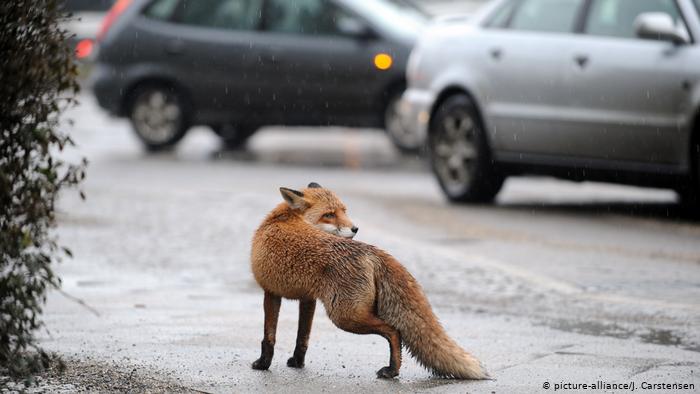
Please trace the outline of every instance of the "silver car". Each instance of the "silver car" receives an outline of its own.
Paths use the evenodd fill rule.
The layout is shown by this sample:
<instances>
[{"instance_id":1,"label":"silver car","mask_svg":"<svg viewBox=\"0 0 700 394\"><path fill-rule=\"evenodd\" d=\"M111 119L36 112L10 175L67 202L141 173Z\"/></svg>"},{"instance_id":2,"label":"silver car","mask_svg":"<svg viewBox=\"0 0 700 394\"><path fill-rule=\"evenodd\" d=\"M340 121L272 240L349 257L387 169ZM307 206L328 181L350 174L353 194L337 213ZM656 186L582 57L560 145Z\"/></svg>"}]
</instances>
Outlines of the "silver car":
<instances>
[{"instance_id":1,"label":"silver car","mask_svg":"<svg viewBox=\"0 0 700 394\"><path fill-rule=\"evenodd\" d=\"M408 89L404 94L400 108L404 124L417 136L426 138L430 161L440 185L449 199L454 201L483 202L493 200L506 176L527 173L547 174L576 180L596 180L674 188L687 201L696 206L700 187L700 0L504 0L492 2L470 22L435 25L425 33L410 56L408 66Z\"/></svg>"}]
</instances>

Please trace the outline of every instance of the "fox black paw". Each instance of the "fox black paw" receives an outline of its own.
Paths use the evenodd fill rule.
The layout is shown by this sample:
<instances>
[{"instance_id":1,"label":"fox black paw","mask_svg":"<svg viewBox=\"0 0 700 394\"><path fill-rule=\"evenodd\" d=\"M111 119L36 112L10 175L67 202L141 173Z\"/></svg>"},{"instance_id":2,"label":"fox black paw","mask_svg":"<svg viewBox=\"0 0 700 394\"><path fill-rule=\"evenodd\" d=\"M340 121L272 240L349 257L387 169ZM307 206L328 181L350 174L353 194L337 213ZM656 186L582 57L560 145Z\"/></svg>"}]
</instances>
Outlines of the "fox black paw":
<instances>
[{"instance_id":1,"label":"fox black paw","mask_svg":"<svg viewBox=\"0 0 700 394\"><path fill-rule=\"evenodd\" d=\"M258 370L267 370L271 364L271 360L265 360L261 358L252 363L252 367L253 369Z\"/></svg>"},{"instance_id":2,"label":"fox black paw","mask_svg":"<svg viewBox=\"0 0 700 394\"><path fill-rule=\"evenodd\" d=\"M293 368L303 368L304 366L304 361L296 358L297 357L290 357L287 362L287 366Z\"/></svg>"},{"instance_id":3,"label":"fox black paw","mask_svg":"<svg viewBox=\"0 0 700 394\"><path fill-rule=\"evenodd\" d=\"M377 377L383 379L391 379L399 375L398 371L390 367L385 367L377 371Z\"/></svg>"}]
</instances>

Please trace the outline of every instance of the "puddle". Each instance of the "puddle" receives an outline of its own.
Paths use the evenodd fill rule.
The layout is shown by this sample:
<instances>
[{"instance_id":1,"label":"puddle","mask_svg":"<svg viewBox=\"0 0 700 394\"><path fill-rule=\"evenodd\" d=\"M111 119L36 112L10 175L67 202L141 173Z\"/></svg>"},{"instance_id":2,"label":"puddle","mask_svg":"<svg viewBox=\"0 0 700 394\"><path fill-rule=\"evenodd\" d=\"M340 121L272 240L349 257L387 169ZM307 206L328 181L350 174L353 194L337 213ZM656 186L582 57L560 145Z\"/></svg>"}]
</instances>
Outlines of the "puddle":
<instances>
[{"instance_id":1,"label":"puddle","mask_svg":"<svg viewBox=\"0 0 700 394\"><path fill-rule=\"evenodd\" d=\"M457 380L441 379L434 379L422 380L398 382L397 386L404 389L408 388L410 391L417 392L421 392L448 386L454 384L458 384L461 382Z\"/></svg>"},{"instance_id":2,"label":"puddle","mask_svg":"<svg viewBox=\"0 0 700 394\"><path fill-rule=\"evenodd\" d=\"M80 280L75 283L79 287L92 287L103 286L107 284L109 282L98 280Z\"/></svg>"},{"instance_id":3,"label":"puddle","mask_svg":"<svg viewBox=\"0 0 700 394\"><path fill-rule=\"evenodd\" d=\"M448 238L439 238L433 239L433 242L440 244L447 245L470 244L473 243L480 241L476 238L458 237L452 237Z\"/></svg>"},{"instance_id":4,"label":"puddle","mask_svg":"<svg viewBox=\"0 0 700 394\"><path fill-rule=\"evenodd\" d=\"M58 223L60 223L61 227L67 226L82 227L102 227L107 225L110 223L106 220L95 216L83 215L78 215L70 214L63 212L58 212L56 215L56 219Z\"/></svg>"},{"instance_id":5,"label":"puddle","mask_svg":"<svg viewBox=\"0 0 700 394\"><path fill-rule=\"evenodd\" d=\"M188 293L187 298L191 300L211 300L220 299L222 295L214 294L189 294Z\"/></svg>"},{"instance_id":6,"label":"puddle","mask_svg":"<svg viewBox=\"0 0 700 394\"><path fill-rule=\"evenodd\" d=\"M614 324L605 324L593 321L572 321L561 320L551 322L545 325L558 330L587 335L612 337L620 339L627 339L634 336L634 332L630 330Z\"/></svg>"},{"instance_id":7,"label":"puddle","mask_svg":"<svg viewBox=\"0 0 700 394\"><path fill-rule=\"evenodd\" d=\"M612 337L620 339L638 338L641 342L658 345L678 347L688 351L700 352L700 344L688 342L681 336L677 333L671 330L657 329L649 328L636 330L627 328L614 324L609 324L592 321L578 321L556 320L543 323L544 325L557 330L586 335Z\"/></svg>"},{"instance_id":8,"label":"puddle","mask_svg":"<svg viewBox=\"0 0 700 394\"><path fill-rule=\"evenodd\" d=\"M648 331L639 335L639 336L643 343L648 343L669 346L676 346L690 351L700 352L700 344L686 344L683 339L672 331L668 330L663 330L649 329Z\"/></svg>"}]
</instances>

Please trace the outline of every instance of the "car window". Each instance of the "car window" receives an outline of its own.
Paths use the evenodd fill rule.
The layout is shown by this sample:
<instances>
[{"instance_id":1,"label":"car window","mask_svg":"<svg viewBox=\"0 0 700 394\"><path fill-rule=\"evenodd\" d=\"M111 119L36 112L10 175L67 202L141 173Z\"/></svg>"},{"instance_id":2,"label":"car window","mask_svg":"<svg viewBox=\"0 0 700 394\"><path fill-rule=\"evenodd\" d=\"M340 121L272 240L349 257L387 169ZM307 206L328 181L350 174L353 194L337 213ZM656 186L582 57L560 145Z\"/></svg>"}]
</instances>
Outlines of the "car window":
<instances>
[{"instance_id":1,"label":"car window","mask_svg":"<svg viewBox=\"0 0 700 394\"><path fill-rule=\"evenodd\" d=\"M587 34L617 37L630 38L636 37L634 25L634 21L640 14L648 12L661 12L669 14L679 26L684 26L674 0L594 0L587 19L585 30Z\"/></svg>"},{"instance_id":2,"label":"car window","mask_svg":"<svg viewBox=\"0 0 700 394\"><path fill-rule=\"evenodd\" d=\"M503 3L498 9L497 9L492 13L484 25L488 27L499 28L506 27L515 9L518 2L514 0Z\"/></svg>"},{"instance_id":3,"label":"car window","mask_svg":"<svg viewBox=\"0 0 700 394\"><path fill-rule=\"evenodd\" d=\"M179 0L155 0L148 5L145 9L143 13L146 16L153 19L162 20L169 20L172 16L176 6Z\"/></svg>"},{"instance_id":4,"label":"car window","mask_svg":"<svg viewBox=\"0 0 700 394\"><path fill-rule=\"evenodd\" d=\"M108 11L114 2L114 0L64 0L63 7L66 11L71 12L104 12Z\"/></svg>"},{"instance_id":5,"label":"car window","mask_svg":"<svg viewBox=\"0 0 700 394\"><path fill-rule=\"evenodd\" d=\"M324 0L298 0L294 1L284 0L268 0L266 8L266 30L278 32L308 34L329 35L341 34L338 28L338 22L352 17L346 12L334 4Z\"/></svg>"},{"instance_id":6,"label":"car window","mask_svg":"<svg viewBox=\"0 0 700 394\"><path fill-rule=\"evenodd\" d=\"M176 17L177 21L184 24L197 26L235 30L253 30L257 28L261 18L262 0L181 0L178 6Z\"/></svg>"},{"instance_id":7,"label":"car window","mask_svg":"<svg viewBox=\"0 0 700 394\"><path fill-rule=\"evenodd\" d=\"M522 0L515 11L510 23L509 28L517 30L524 30L548 32L573 32L576 20L579 11L583 3L583 0Z\"/></svg>"}]
</instances>

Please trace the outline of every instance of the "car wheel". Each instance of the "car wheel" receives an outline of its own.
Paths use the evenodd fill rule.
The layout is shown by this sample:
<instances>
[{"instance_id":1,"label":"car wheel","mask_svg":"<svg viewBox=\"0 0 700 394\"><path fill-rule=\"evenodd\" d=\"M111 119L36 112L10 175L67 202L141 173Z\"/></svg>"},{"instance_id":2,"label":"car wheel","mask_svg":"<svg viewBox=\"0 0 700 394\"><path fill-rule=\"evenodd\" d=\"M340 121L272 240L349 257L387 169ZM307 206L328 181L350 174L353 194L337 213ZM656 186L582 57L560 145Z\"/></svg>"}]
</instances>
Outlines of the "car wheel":
<instances>
[{"instance_id":1,"label":"car wheel","mask_svg":"<svg viewBox=\"0 0 700 394\"><path fill-rule=\"evenodd\" d=\"M419 136L405 128L400 118L399 107L401 98L403 91L402 90L393 94L390 98L385 109L384 118L384 123L385 131L394 145L403 153L418 153L423 144Z\"/></svg>"},{"instance_id":2,"label":"car wheel","mask_svg":"<svg viewBox=\"0 0 700 394\"><path fill-rule=\"evenodd\" d=\"M241 149L245 144L251 135L252 136L257 130L258 126L246 125L220 124L222 125L213 125L212 128L221 139L226 150L234 150Z\"/></svg>"},{"instance_id":3,"label":"car wheel","mask_svg":"<svg viewBox=\"0 0 700 394\"><path fill-rule=\"evenodd\" d=\"M678 190L681 198L681 202L687 210L694 214L700 213L700 141L698 141L700 138L696 138L696 142L692 145L691 158L691 173L687 180L687 184L681 186Z\"/></svg>"},{"instance_id":4,"label":"car wheel","mask_svg":"<svg viewBox=\"0 0 700 394\"><path fill-rule=\"evenodd\" d=\"M174 88L163 85L145 85L137 88L133 93L129 108L129 117L133 128L139 138L148 150L155 151L170 148L183 138L189 127L186 110L183 98Z\"/></svg>"},{"instance_id":5,"label":"car wheel","mask_svg":"<svg viewBox=\"0 0 700 394\"><path fill-rule=\"evenodd\" d=\"M439 184L449 200L459 202L491 202L502 186L504 178L496 169L491 159L487 141L475 107L469 98L464 95L456 95L448 98L439 106L431 122L428 140L428 151L430 163Z\"/></svg>"}]
</instances>

